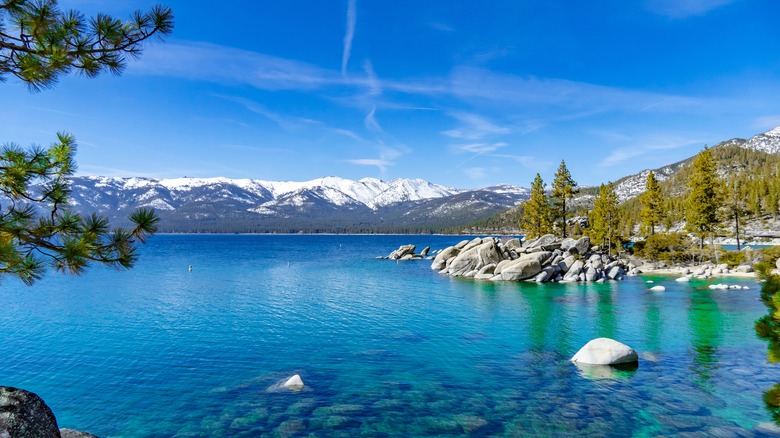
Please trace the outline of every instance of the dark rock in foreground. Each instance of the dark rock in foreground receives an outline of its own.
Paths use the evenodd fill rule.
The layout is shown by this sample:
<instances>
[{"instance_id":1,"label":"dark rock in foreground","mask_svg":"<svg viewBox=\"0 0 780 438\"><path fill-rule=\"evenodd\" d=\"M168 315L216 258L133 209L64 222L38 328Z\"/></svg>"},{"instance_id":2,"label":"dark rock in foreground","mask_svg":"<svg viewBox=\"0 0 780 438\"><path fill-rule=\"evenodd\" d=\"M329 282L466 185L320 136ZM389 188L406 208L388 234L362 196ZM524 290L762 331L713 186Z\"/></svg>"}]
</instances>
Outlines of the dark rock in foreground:
<instances>
[{"instance_id":1,"label":"dark rock in foreground","mask_svg":"<svg viewBox=\"0 0 780 438\"><path fill-rule=\"evenodd\" d=\"M5 438L29 437L54 438L96 438L95 435L70 429L59 429L53 412L38 395L28 391L11 387L0 386L0 437Z\"/></svg>"},{"instance_id":2,"label":"dark rock in foreground","mask_svg":"<svg viewBox=\"0 0 780 438\"><path fill-rule=\"evenodd\" d=\"M51 410L40 397L31 392L11 387L0 387L0 437L61 437L54 413Z\"/></svg>"}]
</instances>

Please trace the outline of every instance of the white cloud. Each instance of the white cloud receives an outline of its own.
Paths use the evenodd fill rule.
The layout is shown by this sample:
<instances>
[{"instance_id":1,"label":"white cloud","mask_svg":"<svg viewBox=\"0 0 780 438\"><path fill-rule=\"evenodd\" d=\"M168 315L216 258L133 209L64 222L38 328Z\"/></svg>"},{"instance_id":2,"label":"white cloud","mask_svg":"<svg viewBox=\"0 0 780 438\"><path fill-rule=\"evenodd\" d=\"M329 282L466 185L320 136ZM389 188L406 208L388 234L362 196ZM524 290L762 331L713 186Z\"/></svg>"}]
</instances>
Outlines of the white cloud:
<instances>
[{"instance_id":1,"label":"white cloud","mask_svg":"<svg viewBox=\"0 0 780 438\"><path fill-rule=\"evenodd\" d=\"M345 75L351 53L352 43L354 36L356 21L356 0L348 0L346 23L346 27L344 39L341 69L342 75Z\"/></svg>"},{"instance_id":2,"label":"white cloud","mask_svg":"<svg viewBox=\"0 0 780 438\"><path fill-rule=\"evenodd\" d=\"M610 167L622 164L627 161L652 154L658 151L682 148L698 144L702 145L706 142L697 136L693 136L673 135L672 134L665 136L658 136L647 138L642 138L638 140L631 137L616 135L616 138L621 138L621 143L628 144L627 146L614 149L611 153L598 164L601 167Z\"/></svg>"},{"instance_id":3,"label":"white cloud","mask_svg":"<svg viewBox=\"0 0 780 438\"><path fill-rule=\"evenodd\" d=\"M377 77L372 64L369 59L363 62L363 66L364 70L367 76L367 84L369 88L369 95L375 96L381 94L382 92L381 84Z\"/></svg>"},{"instance_id":4,"label":"white cloud","mask_svg":"<svg viewBox=\"0 0 780 438\"><path fill-rule=\"evenodd\" d=\"M717 8L734 2L736 0L647 0L646 3L648 9L655 13L666 16L673 19L682 19L694 16L703 15Z\"/></svg>"},{"instance_id":5,"label":"white cloud","mask_svg":"<svg viewBox=\"0 0 780 438\"><path fill-rule=\"evenodd\" d=\"M395 160L404 154L410 152L409 148L401 147L397 148L389 147L380 144L379 153L379 158L371 158L349 159L346 162L357 165L370 166L376 166L383 174L387 169L387 167L395 165Z\"/></svg>"},{"instance_id":6,"label":"white cloud","mask_svg":"<svg viewBox=\"0 0 780 438\"><path fill-rule=\"evenodd\" d=\"M376 106L373 106L371 110L367 115L364 120L364 124L366 128L370 131L375 132L384 132L382 128L377 121L375 116L376 110Z\"/></svg>"},{"instance_id":7,"label":"white cloud","mask_svg":"<svg viewBox=\"0 0 780 438\"><path fill-rule=\"evenodd\" d=\"M454 29L450 26L444 23L440 22L431 22L433 23L429 23L429 26L434 29L443 32L449 33L454 32Z\"/></svg>"},{"instance_id":8,"label":"white cloud","mask_svg":"<svg viewBox=\"0 0 780 438\"><path fill-rule=\"evenodd\" d=\"M239 84L248 84L261 90L311 90L334 85L344 85L344 80L335 72L300 61L285 59L255 52L207 43L184 41L152 46L146 49L143 57L131 63L128 74L146 74L220 83L232 85Z\"/></svg>"},{"instance_id":9,"label":"white cloud","mask_svg":"<svg viewBox=\"0 0 780 438\"><path fill-rule=\"evenodd\" d=\"M346 129L336 128L328 128L332 131L342 135L353 139L361 142L365 142L367 140L365 140L352 131Z\"/></svg>"},{"instance_id":10,"label":"white cloud","mask_svg":"<svg viewBox=\"0 0 780 438\"><path fill-rule=\"evenodd\" d=\"M373 166L377 167L380 171L384 173L388 166L394 165L395 163L387 160L377 159L351 159L346 161L351 164L367 166Z\"/></svg>"},{"instance_id":11,"label":"white cloud","mask_svg":"<svg viewBox=\"0 0 780 438\"><path fill-rule=\"evenodd\" d=\"M512 131L508 128L496 125L484 118L475 114L463 113L452 113L451 115L464 125L459 128L453 129L442 132L445 135L454 138L468 140L478 140L487 136L504 134L508 134Z\"/></svg>"},{"instance_id":12,"label":"white cloud","mask_svg":"<svg viewBox=\"0 0 780 438\"><path fill-rule=\"evenodd\" d=\"M483 154L495 151L499 149L508 145L507 143L503 142L498 142L496 143L475 143L459 145L453 145L452 147L457 151L463 152L467 152L479 154Z\"/></svg>"}]
</instances>

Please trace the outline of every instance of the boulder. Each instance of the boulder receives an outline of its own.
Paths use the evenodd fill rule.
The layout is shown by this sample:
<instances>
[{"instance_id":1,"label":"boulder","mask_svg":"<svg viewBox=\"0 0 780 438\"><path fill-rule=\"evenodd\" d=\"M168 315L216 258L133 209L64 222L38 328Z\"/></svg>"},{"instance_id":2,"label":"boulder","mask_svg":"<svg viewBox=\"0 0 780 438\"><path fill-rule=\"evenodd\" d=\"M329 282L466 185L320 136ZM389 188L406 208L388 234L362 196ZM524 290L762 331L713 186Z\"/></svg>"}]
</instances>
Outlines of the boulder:
<instances>
[{"instance_id":1,"label":"boulder","mask_svg":"<svg viewBox=\"0 0 780 438\"><path fill-rule=\"evenodd\" d=\"M463 252L467 251L482 244L484 239L477 237L468 242L461 250Z\"/></svg>"},{"instance_id":2,"label":"boulder","mask_svg":"<svg viewBox=\"0 0 780 438\"><path fill-rule=\"evenodd\" d=\"M283 386L287 388L299 390L303 388L304 384L300 376L301 375L296 374L288 379L283 385Z\"/></svg>"},{"instance_id":3,"label":"boulder","mask_svg":"<svg viewBox=\"0 0 780 438\"><path fill-rule=\"evenodd\" d=\"M686 276L684 276L676 279L675 281L680 282L686 282L690 281L690 278Z\"/></svg>"},{"instance_id":4,"label":"boulder","mask_svg":"<svg viewBox=\"0 0 780 438\"><path fill-rule=\"evenodd\" d=\"M665 287L660 285L658 285L650 288L651 291L661 292L665 291Z\"/></svg>"},{"instance_id":5,"label":"boulder","mask_svg":"<svg viewBox=\"0 0 780 438\"><path fill-rule=\"evenodd\" d=\"M491 278L494 274L494 271L497 265L498 264L493 263L486 265L483 267L478 271L478 275L487 274L489 274Z\"/></svg>"},{"instance_id":6,"label":"boulder","mask_svg":"<svg viewBox=\"0 0 780 438\"><path fill-rule=\"evenodd\" d=\"M404 245L400 246L397 250L393 251L388 257L389 259L394 260L402 259L404 256L412 254L413 255L416 248L415 245Z\"/></svg>"},{"instance_id":7,"label":"boulder","mask_svg":"<svg viewBox=\"0 0 780 438\"><path fill-rule=\"evenodd\" d=\"M780 271L780 258L778 258L777 262L776 260L776 265L777 269L779 269Z\"/></svg>"},{"instance_id":8,"label":"boulder","mask_svg":"<svg viewBox=\"0 0 780 438\"><path fill-rule=\"evenodd\" d=\"M516 260L503 260L497 264L494 270L494 274L500 274L502 269L506 266L510 264Z\"/></svg>"},{"instance_id":9,"label":"boulder","mask_svg":"<svg viewBox=\"0 0 780 438\"><path fill-rule=\"evenodd\" d=\"M50 409L40 397L31 392L11 387L0 386L0 437L60 437L60 433L55 416Z\"/></svg>"},{"instance_id":10,"label":"boulder","mask_svg":"<svg viewBox=\"0 0 780 438\"><path fill-rule=\"evenodd\" d=\"M585 255L590 248L590 238L587 236L583 236L577 240L569 250L570 253L573 254Z\"/></svg>"},{"instance_id":11,"label":"boulder","mask_svg":"<svg viewBox=\"0 0 780 438\"><path fill-rule=\"evenodd\" d=\"M501 254L495 242L491 239L486 239L486 242L461 252L449 266L449 271L451 275L460 276L472 270L479 270L484 266L491 263L496 264L502 260Z\"/></svg>"},{"instance_id":12,"label":"boulder","mask_svg":"<svg viewBox=\"0 0 780 438\"><path fill-rule=\"evenodd\" d=\"M585 281L590 282L597 280L599 278L598 273L598 271L593 267L591 266L586 269L585 274Z\"/></svg>"},{"instance_id":13,"label":"boulder","mask_svg":"<svg viewBox=\"0 0 780 438\"><path fill-rule=\"evenodd\" d=\"M612 280L619 280L623 278L624 273L623 269L619 266L614 266L609 269L607 273L607 277Z\"/></svg>"},{"instance_id":14,"label":"boulder","mask_svg":"<svg viewBox=\"0 0 780 438\"><path fill-rule=\"evenodd\" d=\"M527 279L536 276L541 270L541 265L537 260L533 259L527 260L519 259L503 267L500 275L503 280L512 281L517 281Z\"/></svg>"},{"instance_id":15,"label":"boulder","mask_svg":"<svg viewBox=\"0 0 780 438\"><path fill-rule=\"evenodd\" d=\"M564 273L568 272L571 267L572 267L576 260L574 256L568 256L558 263L560 270Z\"/></svg>"},{"instance_id":16,"label":"boulder","mask_svg":"<svg viewBox=\"0 0 780 438\"><path fill-rule=\"evenodd\" d=\"M517 249L522 247L522 243L520 239L518 238L514 238L507 241L506 241L504 245L507 250Z\"/></svg>"},{"instance_id":17,"label":"boulder","mask_svg":"<svg viewBox=\"0 0 780 438\"><path fill-rule=\"evenodd\" d=\"M540 251L526 254L519 257L519 260L536 260L540 265L544 265L546 261L550 259L552 255L552 253L548 251Z\"/></svg>"},{"instance_id":18,"label":"boulder","mask_svg":"<svg viewBox=\"0 0 780 438\"><path fill-rule=\"evenodd\" d=\"M750 273L754 272L754 270L752 266L748 265L739 265L735 270L740 273Z\"/></svg>"},{"instance_id":19,"label":"boulder","mask_svg":"<svg viewBox=\"0 0 780 438\"><path fill-rule=\"evenodd\" d=\"M524 246L528 248L543 247L555 243L556 237L552 234L547 234L540 237L529 244Z\"/></svg>"},{"instance_id":20,"label":"boulder","mask_svg":"<svg viewBox=\"0 0 780 438\"><path fill-rule=\"evenodd\" d=\"M445 268L447 260L453 257L456 257L461 251L454 247L449 247L438 253L431 266L431 269L439 271Z\"/></svg>"},{"instance_id":21,"label":"boulder","mask_svg":"<svg viewBox=\"0 0 780 438\"><path fill-rule=\"evenodd\" d=\"M468 240L463 240L454 246L454 248L460 250L470 243L470 241Z\"/></svg>"},{"instance_id":22,"label":"boulder","mask_svg":"<svg viewBox=\"0 0 780 438\"><path fill-rule=\"evenodd\" d=\"M614 365L626 363L634 363L638 362L638 355L632 348L615 340L608 338L598 338L590 341L577 352L571 359L572 362L579 363L597 365Z\"/></svg>"},{"instance_id":23,"label":"boulder","mask_svg":"<svg viewBox=\"0 0 780 438\"><path fill-rule=\"evenodd\" d=\"M561 241L561 245L560 247L561 251L566 251L570 249L575 244L576 240L572 238L567 238Z\"/></svg>"},{"instance_id":24,"label":"boulder","mask_svg":"<svg viewBox=\"0 0 780 438\"><path fill-rule=\"evenodd\" d=\"M430 246L426 246L421 252L420 255L424 257L427 257L430 250Z\"/></svg>"},{"instance_id":25,"label":"boulder","mask_svg":"<svg viewBox=\"0 0 780 438\"><path fill-rule=\"evenodd\" d=\"M576 260L566 272L564 276L564 280L572 280L577 279L584 265L581 260Z\"/></svg>"},{"instance_id":26,"label":"boulder","mask_svg":"<svg viewBox=\"0 0 780 438\"><path fill-rule=\"evenodd\" d=\"M555 266L550 266L545 268L536 276L535 281L540 283L549 281L555 277L559 273L559 269Z\"/></svg>"}]
</instances>

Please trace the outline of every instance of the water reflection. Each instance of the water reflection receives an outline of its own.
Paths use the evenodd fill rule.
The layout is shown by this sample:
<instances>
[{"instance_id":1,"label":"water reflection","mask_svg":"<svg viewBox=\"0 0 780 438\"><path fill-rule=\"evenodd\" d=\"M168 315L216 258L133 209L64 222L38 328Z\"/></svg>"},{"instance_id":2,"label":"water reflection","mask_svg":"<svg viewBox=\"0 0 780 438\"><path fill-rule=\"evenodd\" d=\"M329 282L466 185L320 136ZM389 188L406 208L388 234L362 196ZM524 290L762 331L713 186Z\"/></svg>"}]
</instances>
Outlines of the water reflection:
<instances>
[{"instance_id":1,"label":"water reflection","mask_svg":"<svg viewBox=\"0 0 780 438\"><path fill-rule=\"evenodd\" d=\"M690 302L688 310L688 316L693 358L691 369L695 374L694 380L700 388L709 392L713 389L712 380L714 372L718 369L718 350L721 340L721 334L723 327L722 316L719 310L717 302L713 299L712 294L717 293L709 289L695 289L690 296Z\"/></svg>"},{"instance_id":2,"label":"water reflection","mask_svg":"<svg viewBox=\"0 0 780 438\"><path fill-rule=\"evenodd\" d=\"M617 324L614 306L613 297L614 292L612 288L606 289L599 288L595 291L598 296L598 301L596 307L596 323L599 337L605 337L613 339L617 338L616 328Z\"/></svg>"}]
</instances>

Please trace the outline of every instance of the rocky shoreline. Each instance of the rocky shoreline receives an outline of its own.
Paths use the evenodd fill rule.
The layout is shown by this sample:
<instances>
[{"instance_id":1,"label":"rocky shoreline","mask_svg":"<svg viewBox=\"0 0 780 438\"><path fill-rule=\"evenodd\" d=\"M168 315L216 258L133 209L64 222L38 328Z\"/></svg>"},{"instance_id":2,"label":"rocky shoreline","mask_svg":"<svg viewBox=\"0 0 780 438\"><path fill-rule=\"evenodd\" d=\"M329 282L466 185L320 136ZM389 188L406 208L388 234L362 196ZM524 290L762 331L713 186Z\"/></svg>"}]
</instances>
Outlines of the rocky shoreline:
<instances>
[{"instance_id":1,"label":"rocky shoreline","mask_svg":"<svg viewBox=\"0 0 780 438\"><path fill-rule=\"evenodd\" d=\"M506 240L492 237L478 238L463 241L439 252L430 268L440 273L456 277L473 278L477 280L500 281L571 282L579 281L588 282L620 281L627 275L636 275L641 272L635 265L612 256L591 245L589 237L559 239L552 235L546 235L523 243L518 238Z\"/></svg>"},{"instance_id":2,"label":"rocky shoreline","mask_svg":"<svg viewBox=\"0 0 780 438\"><path fill-rule=\"evenodd\" d=\"M687 279L704 279L727 276L732 277L755 278L755 273L751 265L742 265L732 268L727 265L708 262L691 266L684 265L662 266L638 259L612 256L591 245L588 237L560 239L552 235L546 235L536 239L524 242L516 238L477 237L471 240L464 240L450 247L432 251L427 247L417 254L415 245L403 245L386 256L376 258L400 261L413 260L433 260L431 269L443 274L459 277L488 281L585 282L620 281L626 276L634 276L639 274L671 276L678 276L680 281ZM776 272L780 272L780 259Z\"/></svg>"}]
</instances>

